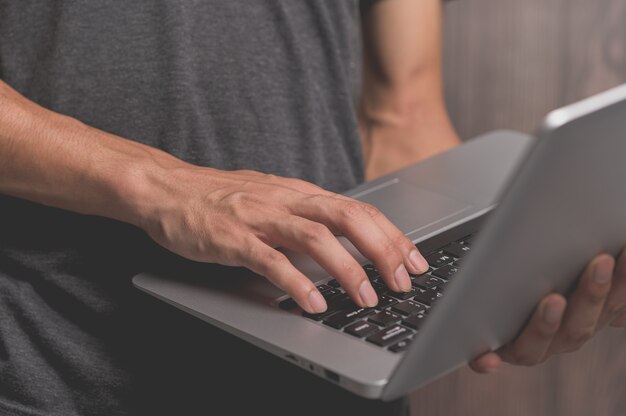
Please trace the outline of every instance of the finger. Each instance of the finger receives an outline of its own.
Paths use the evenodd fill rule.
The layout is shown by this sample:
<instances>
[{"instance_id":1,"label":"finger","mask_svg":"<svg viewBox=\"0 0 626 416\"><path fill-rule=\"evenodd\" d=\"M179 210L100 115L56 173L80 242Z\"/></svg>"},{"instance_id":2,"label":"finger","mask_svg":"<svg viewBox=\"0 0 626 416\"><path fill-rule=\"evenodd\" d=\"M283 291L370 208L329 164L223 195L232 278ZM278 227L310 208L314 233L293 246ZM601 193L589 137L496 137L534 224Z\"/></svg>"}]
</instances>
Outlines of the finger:
<instances>
[{"instance_id":1,"label":"finger","mask_svg":"<svg viewBox=\"0 0 626 416\"><path fill-rule=\"evenodd\" d=\"M470 361L469 365L472 370L478 373L484 374L496 372L500 368L502 361L500 357L497 353L493 352L488 352L471 361Z\"/></svg>"},{"instance_id":2,"label":"finger","mask_svg":"<svg viewBox=\"0 0 626 416\"><path fill-rule=\"evenodd\" d=\"M605 303L601 318L599 324L600 328L605 326L609 323L615 322L618 317L626 310L626 249L624 249L618 259L613 276L610 292Z\"/></svg>"},{"instance_id":3,"label":"finger","mask_svg":"<svg viewBox=\"0 0 626 416\"><path fill-rule=\"evenodd\" d=\"M556 353L576 350L594 334L608 294L611 286L611 279L614 267L614 259L605 253L595 257L587 267L580 279L576 290L569 300L562 325L551 347L551 353Z\"/></svg>"},{"instance_id":4,"label":"finger","mask_svg":"<svg viewBox=\"0 0 626 416\"><path fill-rule=\"evenodd\" d=\"M403 255L405 267L412 273L419 274L425 273L429 268L428 263L410 239L400 230L378 209L368 204L364 204L364 207L373 220L399 249ZM349 198L342 196L337 197L350 200Z\"/></svg>"},{"instance_id":5,"label":"finger","mask_svg":"<svg viewBox=\"0 0 626 416\"><path fill-rule=\"evenodd\" d=\"M612 321L610 325L613 327L626 327L626 311L623 311L619 316Z\"/></svg>"},{"instance_id":6,"label":"finger","mask_svg":"<svg viewBox=\"0 0 626 416\"><path fill-rule=\"evenodd\" d=\"M362 203L364 208L370 215L372 219L398 248L402 253L406 269L412 273L420 274L428 271L429 265L412 242L388 219L376 208L368 204ZM355 200L351 198L325 190L318 186L299 179L289 178L285 178L269 175L264 175L272 178L271 179L274 183L301 192L309 194L317 194L332 197L346 201L355 202Z\"/></svg>"},{"instance_id":7,"label":"finger","mask_svg":"<svg viewBox=\"0 0 626 416\"><path fill-rule=\"evenodd\" d=\"M292 209L294 214L319 222L338 230L351 241L362 254L373 262L388 286L393 290L399 292L407 292L411 290L411 284L402 253L394 243L372 219L371 216L360 202L352 200L346 200L319 195L315 195L298 201Z\"/></svg>"},{"instance_id":8,"label":"finger","mask_svg":"<svg viewBox=\"0 0 626 416\"><path fill-rule=\"evenodd\" d=\"M269 237L281 246L309 255L331 275L337 279L349 295L362 307L374 307L378 302L377 296L363 269L359 264L339 242L326 226L301 217L292 216L286 219L283 218L279 221L273 222Z\"/></svg>"},{"instance_id":9,"label":"finger","mask_svg":"<svg viewBox=\"0 0 626 416\"><path fill-rule=\"evenodd\" d=\"M499 353L503 360L512 364L519 365L535 365L544 361L555 335L559 329L567 303L563 296L556 294L550 294L542 299L527 325L519 336L511 343L502 348Z\"/></svg>"},{"instance_id":10,"label":"finger","mask_svg":"<svg viewBox=\"0 0 626 416\"><path fill-rule=\"evenodd\" d=\"M312 282L291 264L285 255L283 254L254 237L249 239L246 245L245 253L241 254L240 264L258 274L266 278L275 285L287 293L306 311L310 313L321 313L327 310L327 306L325 300Z\"/></svg>"}]
</instances>

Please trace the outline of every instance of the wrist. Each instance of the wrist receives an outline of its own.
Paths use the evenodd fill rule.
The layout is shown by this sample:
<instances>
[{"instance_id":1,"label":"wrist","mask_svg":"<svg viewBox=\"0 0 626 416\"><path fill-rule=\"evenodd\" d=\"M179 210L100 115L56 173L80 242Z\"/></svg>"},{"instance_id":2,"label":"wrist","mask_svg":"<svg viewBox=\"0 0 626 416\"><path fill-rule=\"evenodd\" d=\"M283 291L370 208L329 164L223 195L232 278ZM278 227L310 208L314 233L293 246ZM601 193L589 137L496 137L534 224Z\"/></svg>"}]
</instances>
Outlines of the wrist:
<instances>
[{"instance_id":1,"label":"wrist","mask_svg":"<svg viewBox=\"0 0 626 416\"><path fill-rule=\"evenodd\" d=\"M50 111L26 99L0 81L0 140L0 193L81 214L103 216L140 226L152 215L158 207L172 200L172 196L179 186L172 186L172 172L190 165L160 150L91 127L73 118Z\"/></svg>"},{"instance_id":2,"label":"wrist","mask_svg":"<svg viewBox=\"0 0 626 416\"><path fill-rule=\"evenodd\" d=\"M112 196L113 201L112 210L104 215L132 224L144 230L151 224L155 222L160 212L166 209L177 199L176 172L187 165L184 161L177 159L172 156L168 158L152 151L157 149L139 149L139 152L129 161L120 160L114 167L116 174L106 176L106 186Z\"/></svg>"}]
</instances>

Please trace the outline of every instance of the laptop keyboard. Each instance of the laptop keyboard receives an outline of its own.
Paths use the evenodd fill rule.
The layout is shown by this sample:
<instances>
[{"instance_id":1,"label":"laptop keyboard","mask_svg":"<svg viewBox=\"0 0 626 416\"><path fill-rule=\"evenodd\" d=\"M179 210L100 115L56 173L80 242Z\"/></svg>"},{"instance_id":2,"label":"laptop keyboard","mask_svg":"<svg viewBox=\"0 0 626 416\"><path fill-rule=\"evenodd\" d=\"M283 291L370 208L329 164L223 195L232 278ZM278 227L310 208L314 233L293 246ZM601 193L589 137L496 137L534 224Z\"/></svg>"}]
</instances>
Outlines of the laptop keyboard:
<instances>
[{"instance_id":1,"label":"laptop keyboard","mask_svg":"<svg viewBox=\"0 0 626 416\"><path fill-rule=\"evenodd\" d=\"M321 314L301 313L305 318L313 320L350 336L356 337L395 353L400 353L406 350L414 336L418 333L432 308L443 295L447 284L454 279L463 258L471 249L473 235L469 235L459 240L454 241L429 253L425 257L430 266L428 271L420 275L410 274L412 290L406 293L396 293L389 289L373 265L367 264L363 267L379 298L379 304L373 308L362 308L355 304L341 288L339 282L333 279L317 286L328 305L328 310ZM296 309L297 306L293 299L289 298L280 302L279 307L289 310Z\"/></svg>"}]
</instances>

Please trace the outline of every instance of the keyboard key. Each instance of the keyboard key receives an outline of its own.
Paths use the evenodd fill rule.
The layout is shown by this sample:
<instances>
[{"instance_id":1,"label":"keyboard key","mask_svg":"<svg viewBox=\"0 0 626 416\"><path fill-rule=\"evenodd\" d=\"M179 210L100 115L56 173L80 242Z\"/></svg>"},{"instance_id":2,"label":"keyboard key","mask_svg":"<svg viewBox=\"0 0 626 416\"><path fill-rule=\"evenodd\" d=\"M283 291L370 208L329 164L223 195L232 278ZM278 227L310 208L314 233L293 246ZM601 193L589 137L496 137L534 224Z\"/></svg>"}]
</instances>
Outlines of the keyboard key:
<instances>
[{"instance_id":1,"label":"keyboard key","mask_svg":"<svg viewBox=\"0 0 626 416\"><path fill-rule=\"evenodd\" d=\"M380 346L386 346L391 344L412 334L411 330L399 325L395 325L388 328L384 329L373 335L369 336L366 340Z\"/></svg>"},{"instance_id":2,"label":"keyboard key","mask_svg":"<svg viewBox=\"0 0 626 416\"><path fill-rule=\"evenodd\" d=\"M359 321L347 326L344 330L345 332L351 335L362 338L370 335L378 331L379 331L379 327L371 323L363 321Z\"/></svg>"},{"instance_id":3,"label":"keyboard key","mask_svg":"<svg viewBox=\"0 0 626 416\"><path fill-rule=\"evenodd\" d=\"M442 293L431 288L426 290L422 289L417 289L417 295L413 299L423 304L430 306L440 299Z\"/></svg>"},{"instance_id":4,"label":"keyboard key","mask_svg":"<svg viewBox=\"0 0 626 416\"><path fill-rule=\"evenodd\" d=\"M330 304L333 300L335 298L339 297L344 294L343 292L338 289L334 289L330 288L328 289L320 292L328 304Z\"/></svg>"},{"instance_id":5,"label":"keyboard key","mask_svg":"<svg viewBox=\"0 0 626 416\"><path fill-rule=\"evenodd\" d=\"M290 310L296 308L297 306L297 304L293 298L287 298L279 303L279 307L282 309L286 310Z\"/></svg>"},{"instance_id":6,"label":"keyboard key","mask_svg":"<svg viewBox=\"0 0 626 416\"><path fill-rule=\"evenodd\" d=\"M417 302L411 301L405 301L407 302L402 302L398 304L391 307L391 311L404 315L411 315L419 313L424 311L425 307Z\"/></svg>"},{"instance_id":7,"label":"keyboard key","mask_svg":"<svg viewBox=\"0 0 626 416\"><path fill-rule=\"evenodd\" d=\"M401 316L392 312L384 310L374 314L376 315L369 316L368 320L373 323L384 327L392 323L394 323L400 320Z\"/></svg>"},{"instance_id":8,"label":"keyboard key","mask_svg":"<svg viewBox=\"0 0 626 416\"><path fill-rule=\"evenodd\" d=\"M396 353L403 352L408 348L412 340L411 338L407 338L407 339L402 340L393 345L388 348L391 351Z\"/></svg>"},{"instance_id":9,"label":"keyboard key","mask_svg":"<svg viewBox=\"0 0 626 416\"><path fill-rule=\"evenodd\" d=\"M423 324L425 319L426 319L426 315L424 314L416 314L418 315L413 315L403 320L402 323L407 326L415 330L419 330Z\"/></svg>"},{"instance_id":10,"label":"keyboard key","mask_svg":"<svg viewBox=\"0 0 626 416\"><path fill-rule=\"evenodd\" d=\"M428 275L423 275L413 280L412 285L423 289L427 289L438 285L444 283L444 280ZM447 267L449 266L444 266Z\"/></svg>"},{"instance_id":11,"label":"keyboard key","mask_svg":"<svg viewBox=\"0 0 626 416\"><path fill-rule=\"evenodd\" d=\"M336 310L326 310L328 311L322 313L316 314L311 314L307 312L303 312L303 316L309 319L315 320L316 321L320 321L333 314L336 313Z\"/></svg>"},{"instance_id":12,"label":"keyboard key","mask_svg":"<svg viewBox=\"0 0 626 416\"><path fill-rule=\"evenodd\" d=\"M442 267L433 272L433 275L447 280L451 280L458 271L458 267L457 267L453 265L449 265Z\"/></svg>"},{"instance_id":13,"label":"keyboard key","mask_svg":"<svg viewBox=\"0 0 626 416\"><path fill-rule=\"evenodd\" d=\"M332 280L328 282L329 283L327 284L333 288L339 288L341 286L339 282L335 279Z\"/></svg>"},{"instance_id":14,"label":"keyboard key","mask_svg":"<svg viewBox=\"0 0 626 416\"><path fill-rule=\"evenodd\" d=\"M439 292L443 292L447 286L449 284L444 282L444 283L441 284L434 287L433 290Z\"/></svg>"},{"instance_id":15,"label":"keyboard key","mask_svg":"<svg viewBox=\"0 0 626 416\"><path fill-rule=\"evenodd\" d=\"M430 269L426 272L418 275L409 273L410 279L413 285L414 286L415 286L414 282L425 276L427 276L429 272L431 272L435 270L431 267L428 268Z\"/></svg>"},{"instance_id":16,"label":"keyboard key","mask_svg":"<svg viewBox=\"0 0 626 416\"><path fill-rule=\"evenodd\" d=\"M407 292L395 292L389 291L389 295L397 299L404 300L410 299L411 298L417 294L416 289L412 287L411 291Z\"/></svg>"},{"instance_id":17,"label":"keyboard key","mask_svg":"<svg viewBox=\"0 0 626 416\"><path fill-rule=\"evenodd\" d=\"M343 293L340 295L334 297L327 302L329 310L338 311L348 309L359 308L356 304L347 294Z\"/></svg>"},{"instance_id":18,"label":"keyboard key","mask_svg":"<svg viewBox=\"0 0 626 416\"><path fill-rule=\"evenodd\" d=\"M385 284L378 282L372 282L372 286L377 295L380 295L378 296L385 294L390 291L389 290L388 288Z\"/></svg>"},{"instance_id":19,"label":"keyboard key","mask_svg":"<svg viewBox=\"0 0 626 416\"><path fill-rule=\"evenodd\" d=\"M388 307L397 303L399 301L390 296L386 295L380 295L378 305L375 307L378 309L384 309Z\"/></svg>"},{"instance_id":20,"label":"keyboard key","mask_svg":"<svg viewBox=\"0 0 626 416\"><path fill-rule=\"evenodd\" d=\"M358 309L353 309L341 311L331 315L323 320L323 323L336 329L340 329L358 319L362 318L375 312L375 310L371 308L356 308Z\"/></svg>"},{"instance_id":21,"label":"keyboard key","mask_svg":"<svg viewBox=\"0 0 626 416\"><path fill-rule=\"evenodd\" d=\"M468 245L461 244L457 242L454 242L443 248L443 252L450 254L455 257L460 258L461 258L467 254L470 250L470 246Z\"/></svg>"},{"instance_id":22,"label":"keyboard key","mask_svg":"<svg viewBox=\"0 0 626 416\"><path fill-rule=\"evenodd\" d=\"M325 284L321 284L316 286L319 291L322 292L324 291L333 289L333 288Z\"/></svg>"},{"instance_id":23,"label":"keyboard key","mask_svg":"<svg viewBox=\"0 0 626 416\"><path fill-rule=\"evenodd\" d=\"M430 268L429 266L428 270L427 270L422 273L414 274L416 273L409 273L410 278L412 278L420 276L425 274L432 270L431 266Z\"/></svg>"},{"instance_id":24,"label":"keyboard key","mask_svg":"<svg viewBox=\"0 0 626 416\"><path fill-rule=\"evenodd\" d=\"M367 275L370 280L377 280L380 276L379 272L377 271L373 265L369 264L364 266L363 267L363 268Z\"/></svg>"},{"instance_id":25,"label":"keyboard key","mask_svg":"<svg viewBox=\"0 0 626 416\"><path fill-rule=\"evenodd\" d=\"M426 256L427 262L434 268L438 268L451 263L454 259L448 254L440 252L436 252Z\"/></svg>"},{"instance_id":26,"label":"keyboard key","mask_svg":"<svg viewBox=\"0 0 626 416\"><path fill-rule=\"evenodd\" d=\"M467 245L471 245L473 242L475 235L470 235L465 237L460 241Z\"/></svg>"},{"instance_id":27,"label":"keyboard key","mask_svg":"<svg viewBox=\"0 0 626 416\"><path fill-rule=\"evenodd\" d=\"M342 293L339 289L332 288L326 285L319 285L327 288L319 291L325 299L331 298Z\"/></svg>"}]
</instances>

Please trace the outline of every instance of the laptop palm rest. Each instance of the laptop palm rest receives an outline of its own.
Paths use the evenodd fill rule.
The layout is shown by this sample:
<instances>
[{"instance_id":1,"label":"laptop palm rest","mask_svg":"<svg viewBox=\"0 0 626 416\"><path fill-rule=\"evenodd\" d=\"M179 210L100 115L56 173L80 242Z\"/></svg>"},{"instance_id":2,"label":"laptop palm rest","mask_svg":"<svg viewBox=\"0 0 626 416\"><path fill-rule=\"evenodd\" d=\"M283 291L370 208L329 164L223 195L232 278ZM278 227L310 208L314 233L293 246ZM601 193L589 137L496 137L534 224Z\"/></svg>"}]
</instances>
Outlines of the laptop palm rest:
<instances>
[{"instance_id":1,"label":"laptop palm rest","mask_svg":"<svg viewBox=\"0 0 626 416\"><path fill-rule=\"evenodd\" d=\"M375 206L383 212L387 218L393 219L393 223L407 235L418 232L425 228L447 220L451 217L471 209L472 205L451 198L419 187L405 182L398 178L391 180L351 196L357 199Z\"/></svg>"}]
</instances>

